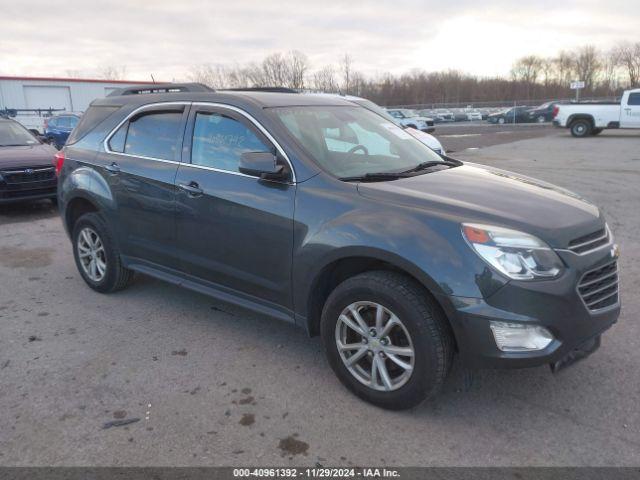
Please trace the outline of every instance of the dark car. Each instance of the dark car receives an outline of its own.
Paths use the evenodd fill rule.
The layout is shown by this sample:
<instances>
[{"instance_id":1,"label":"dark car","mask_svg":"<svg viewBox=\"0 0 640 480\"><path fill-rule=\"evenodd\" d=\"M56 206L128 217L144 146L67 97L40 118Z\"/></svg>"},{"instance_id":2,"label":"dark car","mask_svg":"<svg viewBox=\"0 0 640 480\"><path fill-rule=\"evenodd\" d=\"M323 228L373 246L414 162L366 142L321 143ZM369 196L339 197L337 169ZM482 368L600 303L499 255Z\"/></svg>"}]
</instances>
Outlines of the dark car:
<instances>
[{"instance_id":1,"label":"dark car","mask_svg":"<svg viewBox=\"0 0 640 480\"><path fill-rule=\"evenodd\" d=\"M0 204L40 199L56 199L57 180L53 163L56 150L49 145L43 143L31 132L14 120L0 117Z\"/></svg>"},{"instance_id":2,"label":"dark car","mask_svg":"<svg viewBox=\"0 0 640 480\"><path fill-rule=\"evenodd\" d=\"M59 201L63 222L70 236L77 268L89 287L103 293L124 289L137 271L300 326L311 335L321 335L328 360L340 380L360 398L389 409L409 408L435 393L444 382L456 353L466 368L511 368L550 364L555 371L596 350L602 333L618 320L619 307L616 247L601 210L576 195L553 185L501 170L441 157L393 123L375 113L336 96L257 92L212 91L203 86L186 84L141 89L129 88L93 102L60 154Z\"/></svg>"},{"instance_id":3,"label":"dark car","mask_svg":"<svg viewBox=\"0 0 640 480\"><path fill-rule=\"evenodd\" d=\"M530 107L522 106L517 106L519 107L514 107L498 112L491 114L487 116L487 122L497 124L514 123L527 123L532 121L528 115L528 111Z\"/></svg>"},{"instance_id":4,"label":"dark car","mask_svg":"<svg viewBox=\"0 0 640 480\"><path fill-rule=\"evenodd\" d=\"M44 135L47 140L58 149L62 148L73 129L76 127L80 119L80 116L75 114L63 114L61 115L56 115L49 118L45 121Z\"/></svg>"},{"instance_id":5,"label":"dark car","mask_svg":"<svg viewBox=\"0 0 640 480\"><path fill-rule=\"evenodd\" d=\"M550 122L553 120L553 114L554 108L559 102L548 102L536 107L528 110L527 114L530 122L535 122L539 123Z\"/></svg>"}]
</instances>

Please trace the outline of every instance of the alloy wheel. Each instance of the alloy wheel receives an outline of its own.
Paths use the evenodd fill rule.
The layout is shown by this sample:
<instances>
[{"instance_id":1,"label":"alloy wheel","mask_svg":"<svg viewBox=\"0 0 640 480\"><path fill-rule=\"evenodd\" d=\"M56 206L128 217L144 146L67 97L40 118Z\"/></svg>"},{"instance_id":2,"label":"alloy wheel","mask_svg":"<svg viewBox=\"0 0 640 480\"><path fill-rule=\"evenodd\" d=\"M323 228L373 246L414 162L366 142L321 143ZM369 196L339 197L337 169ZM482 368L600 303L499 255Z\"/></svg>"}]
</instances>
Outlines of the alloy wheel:
<instances>
[{"instance_id":1,"label":"alloy wheel","mask_svg":"<svg viewBox=\"0 0 640 480\"><path fill-rule=\"evenodd\" d=\"M414 368L415 352L409 332L399 317L382 305L367 301L359 301L351 304L345 308L339 316L335 331L335 339L338 352L345 367L359 382L377 391L394 391L405 385L410 378Z\"/></svg>"},{"instance_id":2,"label":"alloy wheel","mask_svg":"<svg viewBox=\"0 0 640 480\"><path fill-rule=\"evenodd\" d=\"M85 227L79 233L77 241L77 248L81 266L88 278L95 282L99 282L105 277L107 269L107 263L105 250L101 239L97 233L90 227Z\"/></svg>"}]
</instances>

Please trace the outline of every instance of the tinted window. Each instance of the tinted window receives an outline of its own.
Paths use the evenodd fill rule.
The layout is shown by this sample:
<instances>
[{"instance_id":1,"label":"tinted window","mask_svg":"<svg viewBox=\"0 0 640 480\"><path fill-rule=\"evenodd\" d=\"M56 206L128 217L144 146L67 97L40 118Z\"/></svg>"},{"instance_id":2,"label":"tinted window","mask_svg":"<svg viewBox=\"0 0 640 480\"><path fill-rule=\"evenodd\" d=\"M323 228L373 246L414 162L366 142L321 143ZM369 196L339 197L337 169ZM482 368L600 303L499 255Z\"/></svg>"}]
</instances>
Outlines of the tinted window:
<instances>
[{"instance_id":1,"label":"tinted window","mask_svg":"<svg viewBox=\"0 0 640 480\"><path fill-rule=\"evenodd\" d=\"M124 148L124 153L140 156L156 158L168 160L175 160L178 149L178 145L180 138L180 126L182 118L182 112L155 112L142 115L135 118L129 122L127 132Z\"/></svg>"},{"instance_id":2,"label":"tinted window","mask_svg":"<svg viewBox=\"0 0 640 480\"><path fill-rule=\"evenodd\" d=\"M123 124L111 138L109 141L109 147L112 151L121 153L124 152L125 143L127 132L128 127L128 123Z\"/></svg>"},{"instance_id":3,"label":"tinted window","mask_svg":"<svg viewBox=\"0 0 640 480\"><path fill-rule=\"evenodd\" d=\"M629 97L628 104L629 105L640 105L640 93L631 93Z\"/></svg>"},{"instance_id":4,"label":"tinted window","mask_svg":"<svg viewBox=\"0 0 640 480\"><path fill-rule=\"evenodd\" d=\"M194 128L191 158L193 164L215 168L228 171L237 172L241 154L245 152L264 152L272 150L248 127L239 121L225 115L217 113L200 112L196 114Z\"/></svg>"}]
</instances>

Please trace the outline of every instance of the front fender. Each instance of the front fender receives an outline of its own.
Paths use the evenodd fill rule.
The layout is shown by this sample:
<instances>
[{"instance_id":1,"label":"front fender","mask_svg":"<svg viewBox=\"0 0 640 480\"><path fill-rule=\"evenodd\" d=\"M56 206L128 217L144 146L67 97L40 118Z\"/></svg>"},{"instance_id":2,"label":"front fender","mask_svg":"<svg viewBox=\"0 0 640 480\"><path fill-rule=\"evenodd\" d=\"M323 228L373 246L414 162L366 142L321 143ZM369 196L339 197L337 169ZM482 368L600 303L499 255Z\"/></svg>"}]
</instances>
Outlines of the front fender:
<instances>
[{"instance_id":1,"label":"front fender","mask_svg":"<svg viewBox=\"0 0 640 480\"><path fill-rule=\"evenodd\" d=\"M342 259L361 257L383 261L413 276L435 295L486 298L505 284L506 280L496 274L471 250L462 237L459 222L455 219L429 211L379 201L359 195L354 185L318 177L299 185L296 200L293 264L292 276L294 305L297 314L304 316L308 298L320 273L328 266Z\"/></svg>"}]
</instances>

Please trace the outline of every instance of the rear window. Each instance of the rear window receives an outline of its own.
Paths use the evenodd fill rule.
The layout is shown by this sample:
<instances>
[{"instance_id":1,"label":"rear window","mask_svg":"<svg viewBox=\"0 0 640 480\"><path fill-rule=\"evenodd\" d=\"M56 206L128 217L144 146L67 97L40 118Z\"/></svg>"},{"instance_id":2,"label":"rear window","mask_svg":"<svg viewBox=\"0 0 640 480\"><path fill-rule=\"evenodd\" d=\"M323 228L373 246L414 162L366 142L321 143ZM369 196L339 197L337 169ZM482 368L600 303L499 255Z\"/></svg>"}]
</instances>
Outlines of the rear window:
<instances>
[{"instance_id":1,"label":"rear window","mask_svg":"<svg viewBox=\"0 0 640 480\"><path fill-rule=\"evenodd\" d=\"M121 107L118 106L90 106L88 110L83 114L79 122L70 135L66 143L69 145L75 143L83 137Z\"/></svg>"}]
</instances>

